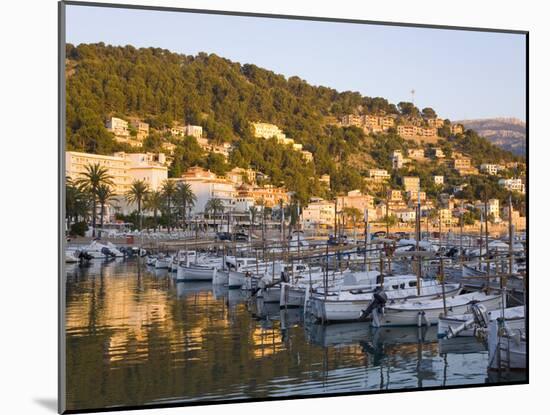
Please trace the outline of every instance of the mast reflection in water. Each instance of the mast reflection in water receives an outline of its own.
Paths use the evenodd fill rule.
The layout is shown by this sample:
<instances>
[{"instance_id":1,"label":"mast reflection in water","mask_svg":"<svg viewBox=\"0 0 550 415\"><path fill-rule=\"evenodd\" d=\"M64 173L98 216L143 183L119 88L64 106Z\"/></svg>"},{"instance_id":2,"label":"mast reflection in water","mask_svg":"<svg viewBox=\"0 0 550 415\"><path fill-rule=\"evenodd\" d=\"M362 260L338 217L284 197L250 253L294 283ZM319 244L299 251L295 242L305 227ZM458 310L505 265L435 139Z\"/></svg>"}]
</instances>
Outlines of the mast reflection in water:
<instances>
[{"instance_id":1,"label":"mast reflection in water","mask_svg":"<svg viewBox=\"0 0 550 415\"><path fill-rule=\"evenodd\" d=\"M470 353L440 353L435 329L399 328L372 330L367 323L339 324L324 326L304 322L302 309L279 310L279 305L264 304L239 290L229 290L206 283L175 283L168 272L150 270L134 261L94 262L87 266L68 265L67 278L66 340L67 352L67 410L78 410L115 406L253 398L456 385L487 383L487 351L476 345L463 348Z\"/></svg>"}]
</instances>

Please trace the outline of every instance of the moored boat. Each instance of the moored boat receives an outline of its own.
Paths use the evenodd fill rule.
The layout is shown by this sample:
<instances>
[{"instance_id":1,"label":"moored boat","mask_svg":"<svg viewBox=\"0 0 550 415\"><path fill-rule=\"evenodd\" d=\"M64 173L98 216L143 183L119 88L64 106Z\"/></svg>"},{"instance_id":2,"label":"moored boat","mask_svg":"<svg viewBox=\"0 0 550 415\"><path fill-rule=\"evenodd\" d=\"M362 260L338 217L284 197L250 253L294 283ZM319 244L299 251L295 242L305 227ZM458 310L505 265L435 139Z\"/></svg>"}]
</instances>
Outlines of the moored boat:
<instances>
[{"instance_id":1,"label":"moored boat","mask_svg":"<svg viewBox=\"0 0 550 415\"><path fill-rule=\"evenodd\" d=\"M409 326L414 325L421 326L425 325L428 326L437 324L439 315L443 313L445 308L452 313L462 314L466 313L472 303L482 304L489 311L498 309L502 307L503 297L500 295L490 295L480 292L459 295L450 295L445 297L445 305L442 298L427 300L411 300L396 304L386 304L379 308L374 308L373 313L372 323L374 327L393 326Z\"/></svg>"}]
</instances>

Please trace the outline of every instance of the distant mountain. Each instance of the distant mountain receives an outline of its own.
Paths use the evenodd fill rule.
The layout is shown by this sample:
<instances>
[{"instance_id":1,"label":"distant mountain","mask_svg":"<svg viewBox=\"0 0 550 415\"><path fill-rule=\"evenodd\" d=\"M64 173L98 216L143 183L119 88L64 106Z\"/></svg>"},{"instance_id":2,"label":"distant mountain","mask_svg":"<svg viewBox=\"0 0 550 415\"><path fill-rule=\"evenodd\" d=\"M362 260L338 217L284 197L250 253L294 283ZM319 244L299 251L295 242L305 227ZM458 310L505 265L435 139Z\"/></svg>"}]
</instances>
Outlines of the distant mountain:
<instances>
[{"instance_id":1,"label":"distant mountain","mask_svg":"<svg viewBox=\"0 0 550 415\"><path fill-rule=\"evenodd\" d=\"M492 143L517 155L526 156L526 124L521 120L514 118L490 118L488 119L483 119L461 120L456 122L463 124L466 129L471 129L475 131L480 135L485 137Z\"/></svg>"}]
</instances>

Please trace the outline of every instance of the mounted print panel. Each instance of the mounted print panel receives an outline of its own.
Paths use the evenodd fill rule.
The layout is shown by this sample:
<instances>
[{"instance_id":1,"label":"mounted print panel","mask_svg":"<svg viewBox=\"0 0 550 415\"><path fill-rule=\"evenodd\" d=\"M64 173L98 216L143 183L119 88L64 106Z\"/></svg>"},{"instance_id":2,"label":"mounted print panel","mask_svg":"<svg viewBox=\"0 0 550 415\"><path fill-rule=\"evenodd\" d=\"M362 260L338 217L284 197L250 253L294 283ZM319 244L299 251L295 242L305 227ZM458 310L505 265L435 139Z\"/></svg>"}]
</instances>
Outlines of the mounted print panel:
<instances>
[{"instance_id":1,"label":"mounted print panel","mask_svg":"<svg viewBox=\"0 0 550 415\"><path fill-rule=\"evenodd\" d=\"M527 71L527 32L302 17L62 2L60 6L60 148L61 154L60 413L159 407L527 383Z\"/></svg>"}]
</instances>

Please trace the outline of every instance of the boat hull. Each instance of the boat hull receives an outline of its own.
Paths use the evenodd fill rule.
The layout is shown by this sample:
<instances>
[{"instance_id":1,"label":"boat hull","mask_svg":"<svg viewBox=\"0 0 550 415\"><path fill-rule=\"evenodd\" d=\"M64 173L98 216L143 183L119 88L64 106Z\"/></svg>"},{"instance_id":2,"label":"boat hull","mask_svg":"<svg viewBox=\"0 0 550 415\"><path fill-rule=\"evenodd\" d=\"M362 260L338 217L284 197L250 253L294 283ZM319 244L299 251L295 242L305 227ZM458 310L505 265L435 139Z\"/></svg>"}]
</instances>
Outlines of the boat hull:
<instances>
[{"instance_id":1,"label":"boat hull","mask_svg":"<svg viewBox=\"0 0 550 415\"><path fill-rule=\"evenodd\" d=\"M179 265L176 276L176 282L195 281L213 281L214 278L218 270L214 267L198 267Z\"/></svg>"},{"instance_id":2,"label":"boat hull","mask_svg":"<svg viewBox=\"0 0 550 415\"><path fill-rule=\"evenodd\" d=\"M367 309L371 302L371 299L359 300L352 300L346 301L329 298L325 299L321 296L310 298L309 310L313 317L324 322L345 322L358 321L360 318L363 311ZM418 297L415 299L435 299L439 297L441 293L436 293L434 294L429 294ZM457 294L462 289L458 288L448 292L445 294L451 296ZM400 301L398 298L394 301Z\"/></svg>"},{"instance_id":3,"label":"boat hull","mask_svg":"<svg viewBox=\"0 0 550 415\"><path fill-rule=\"evenodd\" d=\"M377 327L390 326L428 326L438 324L439 317L444 311L442 306L441 307L422 309L423 308L407 309L385 307L383 313L379 314L377 312L373 313L373 325ZM495 310L502 307L502 298L499 294L498 296L490 296L486 299L477 303L484 305L488 311ZM449 306L450 311L457 314L466 314L470 306L470 301L466 303L452 306Z\"/></svg>"}]
</instances>

